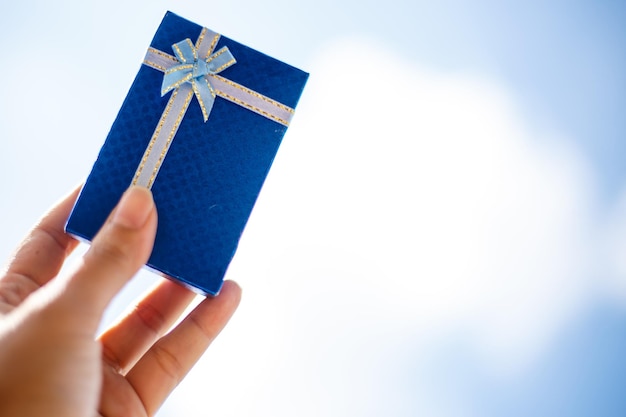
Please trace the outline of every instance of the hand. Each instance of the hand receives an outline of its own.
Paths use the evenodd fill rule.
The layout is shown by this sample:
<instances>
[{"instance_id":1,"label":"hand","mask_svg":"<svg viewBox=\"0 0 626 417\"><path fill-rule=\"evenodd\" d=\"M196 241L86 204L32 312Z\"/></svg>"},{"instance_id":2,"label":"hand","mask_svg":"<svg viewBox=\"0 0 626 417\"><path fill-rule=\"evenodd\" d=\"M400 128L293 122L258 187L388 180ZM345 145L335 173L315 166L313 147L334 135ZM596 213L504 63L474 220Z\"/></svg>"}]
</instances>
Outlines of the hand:
<instances>
[{"instance_id":1,"label":"hand","mask_svg":"<svg viewBox=\"0 0 626 417\"><path fill-rule=\"evenodd\" d=\"M152 416L230 319L239 302L241 289L234 283L226 281L219 296L205 299L167 335L163 336L195 296L191 291L168 280L163 280L126 316L97 339L95 335L105 309L112 299L149 258L156 232L157 216L151 193L143 188L131 187L124 195L77 267L71 273L57 276L66 258L78 243L62 230L77 195L76 190L48 213L21 244L0 281L0 416L96 416L117 417Z\"/></svg>"}]
</instances>

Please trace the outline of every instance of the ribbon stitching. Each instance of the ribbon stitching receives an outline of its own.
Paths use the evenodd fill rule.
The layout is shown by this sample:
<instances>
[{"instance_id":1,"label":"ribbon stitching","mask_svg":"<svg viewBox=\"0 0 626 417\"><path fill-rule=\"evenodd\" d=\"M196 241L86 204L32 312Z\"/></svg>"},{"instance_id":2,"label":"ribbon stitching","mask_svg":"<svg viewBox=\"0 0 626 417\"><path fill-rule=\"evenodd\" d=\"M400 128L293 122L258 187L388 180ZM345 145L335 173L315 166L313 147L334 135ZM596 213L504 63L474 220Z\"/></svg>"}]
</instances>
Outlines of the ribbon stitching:
<instances>
[{"instance_id":1,"label":"ribbon stitching","mask_svg":"<svg viewBox=\"0 0 626 417\"><path fill-rule=\"evenodd\" d=\"M151 188L172 141L194 95L197 99L202 111L204 122L208 120L216 95L283 125L287 127L295 110L217 74L237 62L228 49L224 47L213 53L220 35L204 27L195 45L188 38L172 46L175 56L170 55L154 48L148 48L143 64L165 73L161 90L162 96L172 90L171 95L133 178L132 184Z\"/></svg>"}]
</instances>

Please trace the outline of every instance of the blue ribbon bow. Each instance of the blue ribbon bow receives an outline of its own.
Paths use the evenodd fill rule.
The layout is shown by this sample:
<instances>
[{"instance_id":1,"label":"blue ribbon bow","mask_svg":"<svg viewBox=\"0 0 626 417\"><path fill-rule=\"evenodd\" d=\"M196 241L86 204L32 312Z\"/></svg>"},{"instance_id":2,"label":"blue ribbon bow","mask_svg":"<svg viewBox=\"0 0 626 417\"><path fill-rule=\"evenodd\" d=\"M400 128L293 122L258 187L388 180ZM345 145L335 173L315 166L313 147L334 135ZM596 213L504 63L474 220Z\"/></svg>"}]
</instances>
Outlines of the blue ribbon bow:
<instances>
[{"instance_id":1,"label":"blue ribbon bow","mask_svg":"<svg viewBox=\"0 0 626 417\"><path fill-rule=\"evenodd\" d=\"M162 96L168 92L177 88L184 83L189 82L200 104L205 122L207 121L214 102L216 95L215 91L210 82L208 75L213 75L220 72L236 63L235 59L227 47L223 47L204 60L198 58L197 50L190 39L186 39L173 45L172 47L180 64L174 66L166 71L163 79L161 92Z\"/></svg>"}]
</instances>

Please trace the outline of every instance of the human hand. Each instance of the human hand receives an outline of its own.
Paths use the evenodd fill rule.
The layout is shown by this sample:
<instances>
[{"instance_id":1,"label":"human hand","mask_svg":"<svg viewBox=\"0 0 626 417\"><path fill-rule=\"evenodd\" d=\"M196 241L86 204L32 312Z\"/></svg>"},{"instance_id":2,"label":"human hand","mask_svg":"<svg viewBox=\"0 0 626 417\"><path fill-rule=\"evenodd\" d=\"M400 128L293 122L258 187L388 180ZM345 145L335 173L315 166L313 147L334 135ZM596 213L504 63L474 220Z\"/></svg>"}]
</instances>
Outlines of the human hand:
<instances>
[{"instance_id":1,"label":"human hand","mask_svg":"<svg viewBox=\"0 0 626 417\"><path fill-rule=\"evenodd\" d=\"M0 279L0 416L128 417L153 415L168 395L182 379L225 325L237 307L241 293L237 284L228 280L217 297L205 299L169 333L164 335L195 297L191 291L169 280L163 280L125 317L96 339L95 335L105 309L111 300L149 258L156 232L157 216L151 193L143 188L131 187L124 195L81 261L71 273L57 276L66 258L78 243L62 230L78 192L74 191L43 218L19 247Z\"/></svg>"}]
</instances>

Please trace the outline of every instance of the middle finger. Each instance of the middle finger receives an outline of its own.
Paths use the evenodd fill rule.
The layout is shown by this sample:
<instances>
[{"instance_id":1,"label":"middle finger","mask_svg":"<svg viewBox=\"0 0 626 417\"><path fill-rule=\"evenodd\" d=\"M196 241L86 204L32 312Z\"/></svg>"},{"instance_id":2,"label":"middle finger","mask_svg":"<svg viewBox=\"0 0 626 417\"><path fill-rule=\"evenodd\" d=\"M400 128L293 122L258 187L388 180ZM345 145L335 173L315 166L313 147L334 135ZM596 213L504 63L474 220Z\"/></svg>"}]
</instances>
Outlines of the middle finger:
<instances>
[{"instance_id":1,"label":"middle finger","mask_svg":"<svg viewBox=\"0 0 626 417\"><path fill-rule=\"evenodd\" d=\"M195 297L195 293L188 289L168 279L164 280L158 284L136 305L134 309L103 333L99 338L102 345L104 360L122 374L126 373L147 350L157 340L170 328Z\"/></svg>"}]
</instances>

